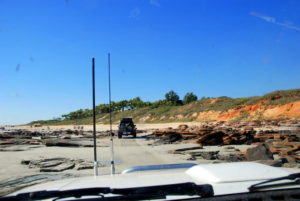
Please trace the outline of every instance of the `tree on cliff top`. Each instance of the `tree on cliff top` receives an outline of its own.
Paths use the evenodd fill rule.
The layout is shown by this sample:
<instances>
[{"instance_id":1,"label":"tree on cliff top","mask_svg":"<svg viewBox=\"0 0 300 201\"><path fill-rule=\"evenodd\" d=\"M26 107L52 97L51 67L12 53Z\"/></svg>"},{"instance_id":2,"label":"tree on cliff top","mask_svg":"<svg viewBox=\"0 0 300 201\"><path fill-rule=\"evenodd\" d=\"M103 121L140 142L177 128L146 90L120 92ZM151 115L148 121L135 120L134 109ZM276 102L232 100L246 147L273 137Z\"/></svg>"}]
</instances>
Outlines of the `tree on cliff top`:
<instances>
[{"instance_id":1,"label":"tree on cliff top","mask_svg":"<svg viewBox=\"0 0 300 201\"><path fill-rule=\"evenodd\" d=\"M176 92L175 92L173 90L169 91L169 92L165 94L165 99L168 101L172 102L172 104L177 105L179 101L179 97Z\"/></svg>"},{"instance_id":2,"label":"tree on cliff top","mask_svg":"<svg viewBox=\"0 0 300 201\"><path fill-rule=\"evenodd\" d=\"M194 94L191 92L189 93L188 93L184 96L183 103L184 104L188 104L194 101L197 101L198 97Z\"/></svg>"}]
</instances>

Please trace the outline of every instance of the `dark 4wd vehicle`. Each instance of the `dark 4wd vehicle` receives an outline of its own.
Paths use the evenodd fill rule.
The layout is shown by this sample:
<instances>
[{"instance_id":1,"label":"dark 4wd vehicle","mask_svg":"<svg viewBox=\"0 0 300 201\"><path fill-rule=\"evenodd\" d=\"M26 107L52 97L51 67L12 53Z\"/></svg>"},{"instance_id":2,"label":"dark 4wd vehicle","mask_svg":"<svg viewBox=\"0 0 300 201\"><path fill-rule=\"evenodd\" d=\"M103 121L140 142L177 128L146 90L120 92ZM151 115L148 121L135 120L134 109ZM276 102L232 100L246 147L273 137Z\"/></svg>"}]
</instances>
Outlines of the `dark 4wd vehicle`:
<instances>
[{"instance_id":1,"label":"dark 4wd vehicle","mask_svg":"<svg viewBox=\"0 0 300 201\"><path fill-rule=\"evenodd\" d=\"M135 139L136 135L136 125L134 125L132 118L124 118L120 121L118 133L118 138L122 138L123 135L132 135Z\"/></svg>"}]
</instances>

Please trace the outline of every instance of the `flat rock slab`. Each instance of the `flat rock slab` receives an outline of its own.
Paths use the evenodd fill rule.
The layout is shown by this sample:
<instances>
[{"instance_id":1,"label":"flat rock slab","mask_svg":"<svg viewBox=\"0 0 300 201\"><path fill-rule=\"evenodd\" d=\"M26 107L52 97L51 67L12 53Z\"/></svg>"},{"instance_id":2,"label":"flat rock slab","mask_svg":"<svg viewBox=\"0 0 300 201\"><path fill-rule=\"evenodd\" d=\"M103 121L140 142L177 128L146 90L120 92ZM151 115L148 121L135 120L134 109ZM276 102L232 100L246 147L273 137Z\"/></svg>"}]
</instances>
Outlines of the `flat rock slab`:
<instances>
[{"instance_id":1,"label":"flat rock slab","mask_svg":"<svg viewBox=\"0 0 300 201\"><path fill-rule=\"evenodd\" d=\"M93 169L93 163L91 162L82 162L84 163L79 163L76 167L77 170L92 169Z\"/></svg>"},{"instance_id":2,"label":"flat rock slab","mask_svg":"<svg viewBox=\"0 0 300 201\"><path fill-rule=\"evenodd\" d=\"M44 145L49 147L52 146L69 147L93 147L93 142L94 141L86 139L84 141L83 138L67 139L61 139L56 138L52 139L47 139L43 141ZM106 147L109 145L97 145L102 147Z\"/></svg>"},{"instance_id":3,"label":"flat rock slab","mask_svg":"<svg viewBox=\"0 0 300 201\"><path fill-rule=\"evenodd\" d=\"M190 155L194 157L200 157L206 160L215 160L219 157L218 156L219 151L204 151L202 152L199 151L195 152L190 152Z\"/></svg>"},{"instance_id":4,"label":"flat rock slab","mask_svg":"<svg viewBox=\"0 0 300 201\"><path fill-rule=\"evenodd\" d=\"M23 188L33 185L45 182L57 180L67 178L74 177L73 175L69 174L61 174L61 172L58 176L58 174L41 174L33 175L22 177L14 178L9 180L1 181L0 182L0 196L3 196L16 191Z\"/></svg>"},{"instance_id":5,"label":"flat rock slab","mask_svg":"<svg viewBox=\"0 0 300 201\"><path fill-rule=\"evenodd\" d=\"M56 160L52 160L54 161L49 161L41 162L36 164L32 164L32 162L29 166L29 168L39 167L40 168L47 168L57 166L63 163L64 163L64 161Z\"/></svg>"},{"instance_id":6,"label":"flat rock slab","mask_svg":"<svg viewBox=\"0 0 300 201\"><path fill-rule=\"evenodd\" d=\"M22 159L21 164L28 164L29 166L29 168L46 168L56 166L61 164L62 163L70 161L68 160L70 159L62 158L52 158L48 159L32 160L23 160Z\"/></svg>"},{"instance_id":7,"label":"flat rock slab","mask_svg":"<svg viewBox=\"0 0 300 201\"><path fill-rule=\"evenodd\" d=\"M0 151L3 152L12 152L25 151L35 148L39 148L42 146L40 145L34 145L30 146L26 145L11 145L13 146L0 145Z\"/></svg>"},{"instance_id":8,"label":"flat rock slab","mask_svg":"<svg viewBox=\"0 0 300 201\"><path fill-rule=\"evenodd\" d=\"M47 146L56 146L71 147L79 147L80 145L81 144L77 142L73 142L69 140L57 139L47 139L49 140L45 140L44 143Z\"/></svg>"},{"instance_id":9,"label":"flat rock slab","mask_svg":"<svg viewBox=\"0 0 300 201\"><path fill-rule=\"evenodd\" d=\"M57 165L53 167L44 168L40 168L40 172L61 172L69 169L73 169L75 167L75 163L73 162L65 162L67 163L62 163Z\"/></svg>"},{"instance_id":10,"label":"flat rock slab","mask_svg":"<svg viewBox=\"0 0 300 201\"><path fill-rule=\"evenodd\" d=\"M21 163L23 165L28 165L29 168L39 168L40 173L41 172L61 172L66 170L75 168L76 166L76 170L93 169L93 162L84 160L82 159L78 159L58 158L46 158L48 159L30 160L22 160ZM103 164L99 166L104 166Z\"/></svg>"},{"instance_id":11,"label":"flat rock slab","mask_svg":"<svg viewBox=\"0 0 300 201\"><path fill-rule=\"evenodd\" d=\"M196 150L203 149L203 147L201 146L198 146L194 147L184 148L172 150L168 151L169 154L190 154L193 152L189 152L187 151Z\"/></svg>"}]
</instances>

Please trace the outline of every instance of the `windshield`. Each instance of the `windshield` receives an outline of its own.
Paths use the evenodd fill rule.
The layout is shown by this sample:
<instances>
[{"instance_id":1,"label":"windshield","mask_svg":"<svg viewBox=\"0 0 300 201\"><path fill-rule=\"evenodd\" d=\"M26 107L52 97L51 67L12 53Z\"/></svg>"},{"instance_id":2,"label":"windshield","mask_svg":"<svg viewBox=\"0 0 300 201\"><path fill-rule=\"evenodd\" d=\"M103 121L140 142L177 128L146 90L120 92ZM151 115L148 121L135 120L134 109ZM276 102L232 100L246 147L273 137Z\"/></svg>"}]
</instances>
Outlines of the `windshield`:
<instances>
[{"instance_id":1,"label":"windshield","mask_svg":"<svg viewBox=\"0 0 300 201\"><path fill-rule=\"evenodd\" d=\"M165 176L178 171L182 173L196 165L250 162L254 162L296 173L300 167L300 87L299 83L300 67L300 1L296 0L229 0L225 1L213 0L88 0L84 1L72 0L0 0L0 181L0 197L29 186L67 179L82 178L96 174L100 176L114 174L120 176L125 181L113 182L109 180L96 187L121 188L131 188L142 185L162 185L191 182L198 185L206 183L187 176ZM142 181L121 173L136 166L145 168L134 168L134 172L153 173L158 178ZM245 191L258 181L242 186ZM261 178L250 173L248 180ZM167 174L158 177L161 170Z\"/></svg>"}]
</instances>

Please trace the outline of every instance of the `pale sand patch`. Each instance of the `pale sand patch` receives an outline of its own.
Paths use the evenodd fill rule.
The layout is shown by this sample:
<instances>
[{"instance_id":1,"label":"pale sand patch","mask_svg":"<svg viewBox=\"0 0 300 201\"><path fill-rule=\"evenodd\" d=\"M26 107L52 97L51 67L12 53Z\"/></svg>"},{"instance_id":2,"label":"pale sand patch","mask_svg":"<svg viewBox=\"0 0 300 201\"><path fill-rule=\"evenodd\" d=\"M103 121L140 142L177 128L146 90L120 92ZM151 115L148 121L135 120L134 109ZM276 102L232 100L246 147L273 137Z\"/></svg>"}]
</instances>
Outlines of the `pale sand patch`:
<instances>
[{"instance_id":1,"label":"pale sand patch","mask_svg":"<svg viewBox=\"0 0 300 201\"><path fill-rule=\"evenodd\" d=\"M189 126L194 126L194 125L198 126L202 124L199 122L173 122L171 123L163 123L143 124L136 124L137 128L137 129L141 130L152 129L161 129L170 127L175 128L176 128L181 124L185 124ZM18 129L23 129L38 130L45 129L47 130L48 128L52 130L69 129L74 129L74 127L83 126L84 130L92 130L94 126L90 125L60 125L58 126L44 126L40 127L20 126L16 126L13 128ZM97 131L105 131L110 129L110 128L109 124L97 124L96 127ZM113 130L117 130L118 128L118 124L113 124L112 126Z\"/></svg>"}]
</instances>

